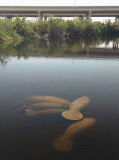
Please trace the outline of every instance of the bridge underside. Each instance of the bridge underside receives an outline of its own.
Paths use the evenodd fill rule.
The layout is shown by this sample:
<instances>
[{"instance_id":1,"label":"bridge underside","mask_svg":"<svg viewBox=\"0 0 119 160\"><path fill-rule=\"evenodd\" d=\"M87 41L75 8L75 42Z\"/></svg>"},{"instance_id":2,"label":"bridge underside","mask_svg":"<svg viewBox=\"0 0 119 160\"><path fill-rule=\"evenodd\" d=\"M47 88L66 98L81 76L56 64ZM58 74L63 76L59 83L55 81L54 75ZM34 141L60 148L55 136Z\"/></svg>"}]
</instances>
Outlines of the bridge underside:
<instances>
[{"instance_id":1,"label":"bridge underside","mask_svg":"<svg viewBox=\"0 0 119 160\"><path fill-rule=\"evenodd\" d=\"M65 6L61 6L57 7L53 6L48 7L42 6L44 7L38 7L20 6L13 6L9 7L5 6L0 6L0 17L2 17L11 18L16 16L23 17L23 16L28 17L40 17L38 18L43 19L43 17L47 17L47 15L53 15L55 17L86 17L86 19L90 19L90 17L114 17L119 18L119 6L107 6L107 7L102 6L96 7L98 6L86 7L81 7L75 6L77 7L71 6L69 7Z\"/></svg>"}]
</instances>

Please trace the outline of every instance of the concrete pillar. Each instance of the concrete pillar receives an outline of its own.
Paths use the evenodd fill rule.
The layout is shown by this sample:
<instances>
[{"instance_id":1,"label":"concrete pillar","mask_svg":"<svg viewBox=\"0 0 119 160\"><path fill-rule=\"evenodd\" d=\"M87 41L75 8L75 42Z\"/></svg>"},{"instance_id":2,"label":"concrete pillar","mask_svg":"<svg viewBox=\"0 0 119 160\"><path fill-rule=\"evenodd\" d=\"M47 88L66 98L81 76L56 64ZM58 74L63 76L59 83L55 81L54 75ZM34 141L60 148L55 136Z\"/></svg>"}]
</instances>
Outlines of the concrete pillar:
<instances>
[{"instance_id":1,"label":"concrete pillar","mask_svg":"<svg viewBox=\"0 0 119 160\"><path fill-rule=\"evenodd\" d=\"M115 21L119 23L119 17L117 17L116 16Z\"/></svg>"},{"instance_id":2,"label":"concrete pillar","mask_svg":"<svg viewBox=\"0 0 119 160\"><path fill-rule=\"evenodd\" d=\"M7 16L5 15L4 14L4 19L7 20Z\"/></svg>"},{"instance_id":3,"label":"concrete pillar","mask_svg":"<svg viewBox=\"0 0 119 160\"><path fill-rule=\"evenodd\" d=\"M43 16L39 10L38 13L39 20L43 20Z\"/></svg>"},{"instance_id":4,"label":"concrete pillar","mask_svg":"<svg viewBox=\"0 0 119 160\"><path fill-rule=\"evenodd\" d=\"M117 21L119 24L119 17L117 17Z\"/></svg>"},{"instance_id":5,"label":"concrete pillar","mask_svg":"<svg viewBox=\"0 0 119 160\"><path fill-rule=\"evenodd\" d=\"M44 15L44 20L47 21L47 17L48 16Z\"/></svg>"},{"instance_id":6,"label":"concrete pillar","mask_svg":"<svg viewBox=\"0 0 119 160\"><path fill-rule=\"evenodd\" d=\"M84 15L80 17L83 22L84 19Z\"/></svg>"},{"instance_id":7,"label":"concrete pillar","mask_svg":"<svg viewBox=\"0 0 119 160\"><path fill-rule=\"evenodd\" d=\"M114 42L113 45L113 49L117 49L118 50L119 49L119 45L118 42Z\"/></svg>"},{"instance_id":8,"label":"concrete pillar","mask_svg":"<svg viewBox=\"0 0 119 160\"><path fill-rule=\"evenodd\" d=\"M5 17L7 18L7 20L13 19L11 18L13 17L9 15Z\"/></svg>"},{"instance_id":9,"label":"concrete pillar","mask_svg":"<svg viewBox=\"0 0 119 160\"><path fill-rule=\"evenodd\" d=\"M86 51L86 55L89 56L89 48L87 48Z\"/></svg>"},{"instance_id":10,"label":"concrete pillar","mask_svg":"<svg viewBox=\"0 0 119 160\"><path fill-rule=\"evenodd\" d=\"M87 21L91 20L91 11L89 11L86 16L86 20L89 20Z\"/></svg>"}]
</instances>

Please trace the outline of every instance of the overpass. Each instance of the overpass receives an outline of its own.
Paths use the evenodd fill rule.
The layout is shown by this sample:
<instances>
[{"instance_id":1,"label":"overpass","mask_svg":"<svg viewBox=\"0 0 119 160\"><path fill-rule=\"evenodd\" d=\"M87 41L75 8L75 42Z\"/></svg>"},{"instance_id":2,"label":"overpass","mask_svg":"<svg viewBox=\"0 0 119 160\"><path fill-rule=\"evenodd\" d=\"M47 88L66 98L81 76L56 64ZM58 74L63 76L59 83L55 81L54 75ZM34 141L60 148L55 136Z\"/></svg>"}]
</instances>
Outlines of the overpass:
<instances>
[{"instance_id":1,"label":"overpass","mask_svg":"<svg viewBox=\"0 0 119 160\"><path fill-rule=\"evenodd\" d=\"M83 17L81 18L86 17L87 21L88 19L89 21L90 17L116 17L119 22L119 6L0 6L0 17L4 17L9 18L15 17L17 14L20 17L24 17L22 16L29 17L39 17L41 19L45 19L47 14L50 14L54 16L55 17Z\"/></svg>"}]
</instances>

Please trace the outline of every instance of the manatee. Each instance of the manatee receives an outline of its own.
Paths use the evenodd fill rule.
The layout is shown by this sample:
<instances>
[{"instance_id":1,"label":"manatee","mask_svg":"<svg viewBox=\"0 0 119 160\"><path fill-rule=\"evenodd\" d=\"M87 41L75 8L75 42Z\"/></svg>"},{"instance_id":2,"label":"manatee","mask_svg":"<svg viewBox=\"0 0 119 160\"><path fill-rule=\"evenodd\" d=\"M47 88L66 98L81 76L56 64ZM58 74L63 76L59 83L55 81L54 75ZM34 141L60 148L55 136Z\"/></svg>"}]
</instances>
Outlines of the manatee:
<instances>
[{"instance_id":1,"label":"manatee","mask_svg":"<svg viewBox=\"0 0 119 160\"><path fill-rule=\"evenodd\" d=\"M50 96L31 96L33 97L29 97L28 99L40 101L44 102L48 102L61 104L69 106L71 102L67 100L61 98Z\"/></svg>"},{"instance_id":2,"label":"manatee","mask_svg":"<svg viewBox=\"0 0 119 160\"><path fill-rule=\"evenodd\" d=\"M90 102L90 100L87 96L83 96L83 97L78 98L71 103L70 106L70 110L80 111L78 110L80 110Z\"/></svg>"},{"instance_id":3,"label":"manatee","mask_svg":"<svg viewBox=\"0 0 119 160\"><path fill-rule=\"evenodd\" d=\"M38 108L43 107L50 107L52 108L57 107L55 108L59 107L62 107L67 108L67 106L59 103L45 102L41 102L39 103L35 103L30 105L31 108L38 107Z\"/></svg>"},{"instance_id":4,"label":"manatee","mask_svg":"<svg viewBox=\"0 0 119 160\"><path fill-rule=\"evenodd\" d=\"M74 112L71 110L66 110L68 111L64 111L62 114L62 115L65 119L72 120L79 120L83 118L83 115L79 112Z\"/></svg>"},{"instance_id":5,"label":"manatee","mask_svg":"<svg viewBox=\"0 0 119 160\"><path fill-rule=\"evenodd\" d=\"M60 108L54 109L46 109L38 111L30 109L29 107L27 110L26 108L26 115L30 116L34 116L42 114L50 114L59 113L64 111L66 110L62 108L61 110Z\"/></svg>"},{"instance_id":6,"label":"manatee","mask_svg":"<svg viewBox=\"0 0 119 160\"><path fill-rule=\"evenodd\" d=\"M80 110L90 102L90 99L86 96L78 98L70 104L69 110L66 111L62 113L62 115L65 119L74 120L79 120L83 118L83 116L80 111Z\"/></svg>"},{"instance_id":7,"label":"manatee","mask_svg":"<svg viewBox=\"0 0 119 160\"><path fill-rule=\"evenodd\" d=\"M79 134L86 129L95 124L96 120L92 118L86 118L82 120L82 121L71 124L65 131L63 135L55 139L53 143L53 146L56 150L61 151L68 151L72 149L73 145L73 140L76 134Z\"/></svg>"}]
</instances>

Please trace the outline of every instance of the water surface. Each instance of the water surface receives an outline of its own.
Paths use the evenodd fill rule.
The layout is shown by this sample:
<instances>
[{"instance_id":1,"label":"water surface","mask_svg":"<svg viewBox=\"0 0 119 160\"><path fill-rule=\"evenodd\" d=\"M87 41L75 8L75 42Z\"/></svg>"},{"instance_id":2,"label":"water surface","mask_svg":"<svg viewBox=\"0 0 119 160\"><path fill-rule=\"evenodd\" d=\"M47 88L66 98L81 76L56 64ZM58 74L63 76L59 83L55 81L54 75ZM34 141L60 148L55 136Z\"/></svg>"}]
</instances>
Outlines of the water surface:
<instances>
[{"instance_id":1,"label":"water surface","mask_svg":"<svg viewBox=\"0 0 119 160\"><path fill-rule=\"evenodd\" d=\"M97 159L112 159L119 160L119 154L118 150L119 146L119 56L118 39L110 40L92 40L86 41L82 39L81 40L65 41L44 41L46 40L25 42L13 44L0 44L0 109L0 155L1 159L23 160L27 159L31 160L35 160L39 159L43 160L52 159L60 160ZM54 147L53 144L55 140L63 135L67 128L74 124L78 124L80 125L83 120L77 121L68 120L62 117L61 111L54 113L44 113L34 116L30 116L26 115L26 110L25 106L30 106L31 104L36 102L28 99L28 97L35 96L39 95L46 96L53 96L65 99L71 102L79 97L86 96L90 97L90 102L86 107L81 110L84 118L92 118L96 120L95 124L80 132L79 130L73 137L73 147L68 151L61 151Z\"/></svg>"}]
</instances>

